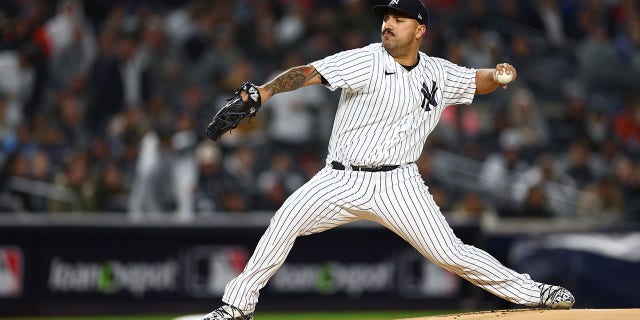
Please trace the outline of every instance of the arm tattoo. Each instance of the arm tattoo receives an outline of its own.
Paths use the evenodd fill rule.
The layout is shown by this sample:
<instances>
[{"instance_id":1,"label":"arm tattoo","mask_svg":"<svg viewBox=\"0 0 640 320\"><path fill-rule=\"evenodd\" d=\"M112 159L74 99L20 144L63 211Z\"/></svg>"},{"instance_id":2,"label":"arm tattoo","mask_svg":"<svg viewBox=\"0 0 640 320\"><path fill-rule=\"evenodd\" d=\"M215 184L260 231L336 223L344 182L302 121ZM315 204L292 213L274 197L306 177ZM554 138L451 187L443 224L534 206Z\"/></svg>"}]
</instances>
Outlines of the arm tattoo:
<instances>
[{"instance_id":1,"label":"arm tattoo","mask_svg":"<svg viewBox=\"0 0 640 320\"><path fill-rule=\"evenodd\" d=\"M308 66L301 66L292 68L281 74L265 85L264 87L269 93L272 96L278 93L292 91L302 87L307 83L307 81L315 77L320 77L319 72L312 67L307 65Z\"/></svg>"}]
</instances>

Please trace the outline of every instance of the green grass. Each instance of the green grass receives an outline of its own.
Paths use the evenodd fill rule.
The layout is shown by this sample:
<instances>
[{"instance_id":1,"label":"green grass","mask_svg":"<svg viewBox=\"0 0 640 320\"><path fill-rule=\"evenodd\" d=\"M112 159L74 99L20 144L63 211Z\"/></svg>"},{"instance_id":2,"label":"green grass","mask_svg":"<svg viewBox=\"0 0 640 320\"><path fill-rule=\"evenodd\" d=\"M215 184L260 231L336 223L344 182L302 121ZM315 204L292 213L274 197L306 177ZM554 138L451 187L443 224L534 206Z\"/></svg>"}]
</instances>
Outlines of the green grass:
<instances>
[{"instance_id":1,"label":"green grass","mask_svg":"<svg viewBox=\"0 0 640 320\"><path fill-rule=\"evenodd\" d=\"M356 320L387 320L446 314L457 313L456 311L370 311L366 312L306 312L304 313L290 312L285 313L281 312L261 312L255 315L255 320ZM172 320L179 315L160 315L152 316L148 316L84 316L62 317L16 317L8 318L0 317L0 320L95 320Z\"/></svg>"}]
</instances>

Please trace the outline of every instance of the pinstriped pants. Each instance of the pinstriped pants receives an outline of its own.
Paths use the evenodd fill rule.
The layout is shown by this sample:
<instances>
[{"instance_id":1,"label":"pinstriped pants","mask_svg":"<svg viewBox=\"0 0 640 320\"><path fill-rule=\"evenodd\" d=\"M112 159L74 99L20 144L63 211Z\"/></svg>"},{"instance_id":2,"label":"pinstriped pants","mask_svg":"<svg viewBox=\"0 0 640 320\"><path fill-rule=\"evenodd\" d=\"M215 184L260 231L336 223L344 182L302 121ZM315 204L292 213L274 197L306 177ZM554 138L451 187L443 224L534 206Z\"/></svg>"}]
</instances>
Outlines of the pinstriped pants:
<instances>
[{"instance_id":1,"label":"pinstriped pants","mask_svg":"<svg viewBox=\"0 0 640 320\"><path fill-rule=\"evenodd\" d=\"M415 164L409 164L388 172L362 172L335 170L327 166L320 171L309 181L290 196L275 214L242 273L227 284L222 301L245 310L254 310L259 298L259 291L283 264L297 237L317 233L351 222L362 219L372 220L386 227L401 237L433 263L510 302L527 305L535 305L539 302L540 290L528 274L520 274L506 267L483 250L464 244L456 237L424 184Z\"/></svg>"}]
</instances>

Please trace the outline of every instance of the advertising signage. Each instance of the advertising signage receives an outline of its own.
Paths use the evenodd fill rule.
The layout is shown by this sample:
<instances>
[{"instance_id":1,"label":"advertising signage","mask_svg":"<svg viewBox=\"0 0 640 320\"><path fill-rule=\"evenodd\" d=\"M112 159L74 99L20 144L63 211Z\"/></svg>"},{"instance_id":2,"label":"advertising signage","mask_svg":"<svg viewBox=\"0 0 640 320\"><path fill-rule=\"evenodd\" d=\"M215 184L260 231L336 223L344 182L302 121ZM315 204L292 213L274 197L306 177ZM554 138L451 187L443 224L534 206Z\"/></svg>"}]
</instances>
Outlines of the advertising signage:
<instances>
[{"instance_id":1,"label":"advertising signage","mask_svg":"<svg viewBox=\"0 0 640 320\"><path fill-rule=\"evenodd\" d=\"M265 229L259 226L235 229L196 226L185 228L139 226L134 228L94 227L90 230L69 226L29 226L7 232L23 235L10 244L0 228L0 316L35 310L44 314L90 312L94 313L159 311L159 307L168 312L194 311L194 306L208 307L222 296L226 283L243 271L257 240ZM338 309L347 301L359 300L359 307L378 308L381 304L407 306L407 301L415 301L416 306L424 307L432 299L440 304L445 300L455 304L464 292L462 280L431 264L397 236L386 229L375 227L371 228L338 229L300 239L285 263L263 290L261 308L274 310L286 305L294 298L298 307L311 309L332 306Z\"/></svg>"},{"instance_id":2,"label":"advertising signage","mask_svg":"<svg viewBox=\"0 0 640 320\"><path fill-rule=\"evenodd\" d=\"M5 298L14 298L22 296L23 286L23 256L20 248L12 246L0 246L0 299Z\"/></svg>"}]
</instances>

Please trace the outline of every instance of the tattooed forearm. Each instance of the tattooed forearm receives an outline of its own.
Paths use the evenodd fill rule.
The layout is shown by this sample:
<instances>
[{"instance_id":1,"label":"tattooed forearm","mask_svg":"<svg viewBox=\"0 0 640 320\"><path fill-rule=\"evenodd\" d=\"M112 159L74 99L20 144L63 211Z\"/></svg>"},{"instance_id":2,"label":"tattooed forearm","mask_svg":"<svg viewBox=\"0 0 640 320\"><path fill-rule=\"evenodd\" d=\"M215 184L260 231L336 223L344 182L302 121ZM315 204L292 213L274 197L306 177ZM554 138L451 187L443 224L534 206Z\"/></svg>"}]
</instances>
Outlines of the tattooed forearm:
<instances>
[{"instance_id":1,"label":"tattooed forearm","mask_svg":"<svg viewBox=\"0 0 640 320\"><path fill-rule=\"evenodd\" d=\"M315 84L321 77L317 70L311 66L307 65L292 68L284 72L268 83L263 87L269 94L271 96L278 93L292 91L309 84Z\"/></svg>"},{"instance_id":2,"label":"tattooed forearm","mask_svg":"<svg viewBox=\"0 0 640 320\"><path fill-rule=\"evenodd\" d=\"M264 87L269 93L272 96L277 93L290 91L301 88L306 80L306 76L302 70L301 71L299 66L288 70L278 76L274 79L268 83Z\"/></svg>"}]
</instances>

